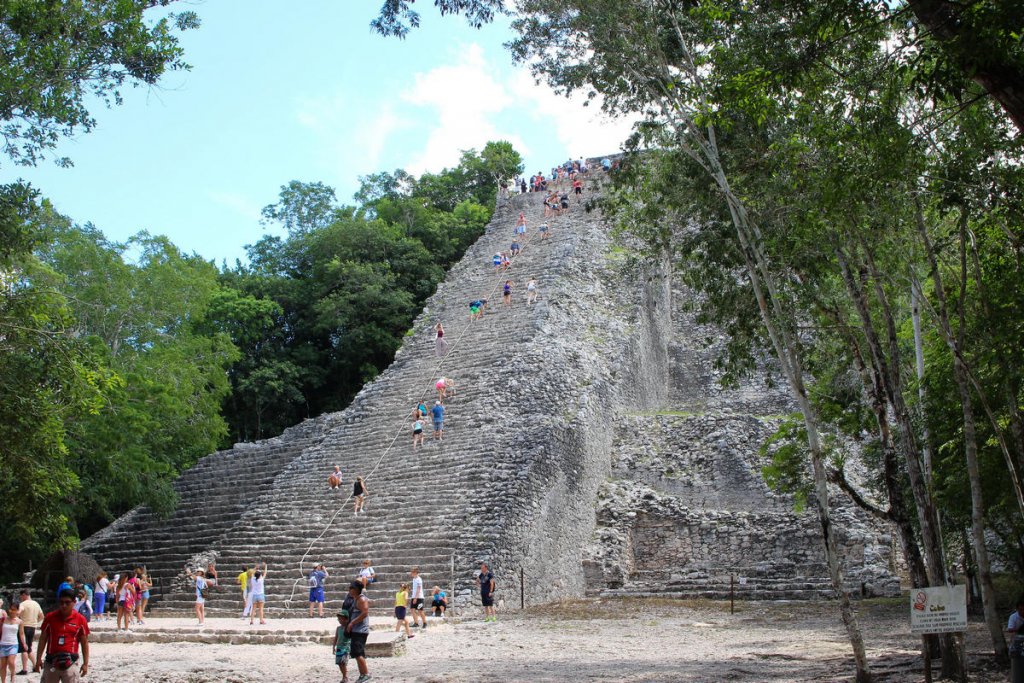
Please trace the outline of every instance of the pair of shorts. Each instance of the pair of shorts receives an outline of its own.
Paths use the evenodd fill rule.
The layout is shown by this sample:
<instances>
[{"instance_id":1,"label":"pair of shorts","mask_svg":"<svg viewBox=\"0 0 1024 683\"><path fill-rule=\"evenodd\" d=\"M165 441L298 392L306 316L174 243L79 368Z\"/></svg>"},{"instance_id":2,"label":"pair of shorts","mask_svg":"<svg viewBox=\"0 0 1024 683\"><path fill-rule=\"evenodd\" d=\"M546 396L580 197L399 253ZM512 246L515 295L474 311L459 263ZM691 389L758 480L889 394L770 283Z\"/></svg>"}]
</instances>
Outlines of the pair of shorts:
<instances>
[{"instance_id":1,"label":"pair of shorts","mask_svg":"<svg viewBox=\"0 0 1024 683\"><path fill-rule=\"evenodd\" d=\"M481 311L480 307L470 307L470 310L472 314L477 314Z\"/></svg>"},{"instance_id":2,"label":"pair of shorts","mask_svg":"<svg viewBox=\"0 0 1024 683\"><path fill-rule=\"evenodd\" d=\"M542 225L541 227L540 225L539 231L542 233L546 233L548 230L548 226L546 225Z\"/></svg>"},{"instance_id":3,"label":"pair of shorts","mask_svg":"<svg viewBox=\"0 0 1024 683\"><path fill-rule=\"evenodd\" d=\"M434 431L438 431L442 430L443 426L443 420L434 420L433 423L433 427Z\"/></svg>"},{"instance_id":4,"label":"pair of shorts","mask_svg":"<svg viewBox=\"0 0 1024 683\"><path fill-rule=\"evenodd\" d=\"M365 657L365 646L369 633L361 633L353 632L349 634L351 638L350 653L353 658Z\"/></svg>"},{"instance_id":5,"label":"pair of shorts","mask_svg":"<svg viewBox=\"0 0 1024 683\"><path fill-rule=\"evenodd\" d=\"M14 644L12 645L0 645L0 657L14 656L18 654L19 648L19 644Z\"/></svg>"},{"instance_id":6,"label":"pair of shorts","mask_svg":"<svg viewBox=\"0 0 1024 683\"><path fill-rule=\"evenodd\" d=\"M424 606L424 599L422 598L411 599L411 609L418 611L422 611Z\"/></svg>"},{"instance_id":7,"label":"pair of shorts","mask_svg":"<svg viewBox=\"0 0 1024 683\"><path fill-rule=\"evenodd\" d=\"M421 429L414 429L413 432L414 435L419 435L423 433L423 430Z\"/></svg>"},{"instance_id":8,"label":"pair of shorts","mask_svg":"<svg viewBox=\"0 0 1024 683\"><path fill-rule=\"evenodd\" d=\"M26 652L31 652L32 649L35 631L35 627L30 627L26 626L24 629L25 642L26 648L22 648L19 642L18 651L19 653Z\"/></svg>"},{"instance_id":9,"label":"pair of shorts","mask_svg":"<svg viewBox=\"0 0 1024 683\"><path fill-rule=\"evenodd\" d=\"M575 189L574 187L575 193L575 194L580 195L582 194L582 188L580 187L576 187Z\"/></svg>"},{"instance_id":10,"label":"pair of shorts","mask_svg":"<svg viewBox=\"0 0 1024 683\"><path fill-rule=\"evenodd\" d=\"M490 607L494 605L493 599L493 595L489 594L481 594L482 606L486 607Z\"/></svg>"},{"instance_id":11,"label":"pair of shorts","mask_svg":"<svg viewBox=\"0 0 1024 683\"><path fill-rule=\"evenodd\" d=\"M262 593L258 594L252 594L252 604L262 603L266 602L265 598L265 594Z\"/></svg>"},{"instance_id":12,"label":"pair of shorts","mask_svg":"<svg viewBox=\"0 0 1024 683\"><path fill-rule=\"evenodd\" d=\"M195 601L197 605L204 605L205 603L205 598L201 597L197 597Z\"/></svg>"},{"instance_id":13,"label":"pair of shorts","mask_svg":"<svg viewBox=\"0 0 1024 683\"><path fill-rule=\"evenodd\" d=\"M146 600L150 599L150 591L147 590L142 593L142 599Z\"/></svg>"},{"instance_id":14,"label":"pair of shorts","mask_svg":"<svg viewBox=\"0 0 1024 683\"><path fill-rule=\"evenodd\" d=\"M314 587L310 589L309 600L310 603L325 603L325 595L323 587Z\"/></svg>"},{"instance_id":15,"label":"pair of shorts","mask_svg":"<svg viewBox=\"0 0 1024 683\"><path fill-rule=\"evenodd\" d=\"M348 651L340 653L335 653L335 664L340 666L347 663L349 659L349 652Z\"/></svg>"},{"instance_id":16,"label":"pair of shorts","mask_svg":"<svg viewBox=\"0 0 1024 683\"><path fill-rule=\"evenodd\" d=\"M400 621L404 621L406 617L407 608L404 606L395 606L395 618Z\"/></svg>"}]
</instances>

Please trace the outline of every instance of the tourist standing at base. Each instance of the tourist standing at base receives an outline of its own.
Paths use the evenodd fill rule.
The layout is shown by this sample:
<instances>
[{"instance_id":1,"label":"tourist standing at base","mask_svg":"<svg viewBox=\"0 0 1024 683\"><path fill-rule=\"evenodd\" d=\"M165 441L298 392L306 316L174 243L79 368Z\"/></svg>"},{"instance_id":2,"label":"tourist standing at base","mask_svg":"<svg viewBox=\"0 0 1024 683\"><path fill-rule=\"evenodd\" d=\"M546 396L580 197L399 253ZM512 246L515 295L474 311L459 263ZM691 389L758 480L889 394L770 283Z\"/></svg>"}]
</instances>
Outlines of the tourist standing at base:
<instances>
[{"instance_id":1,"label":"tourist standing at base","mask_svg":"<svg viewBox=\"0 0 1024 683\"><path fill-rule=\"evenodd\" d=\"M260 624L266 624L264 616L264 606L266 601L265 592L265 579L267 572L267 565L263 562L262 572L257 566L250 581L250 589L252 608L250 611L250 625L254 624L254 616L258 611Z\"/></svg>"},{"instance_id":2,"label":"tourist standing at base","mask_svg":"<svg viewBox=\"0 0 1024 683\"><path fill-rule=\"evenodd\" d=\"M329 575L323 564L317 564L309 575L309 584L310 588L309 601L309 616L313 618L314 605L318 605L318 616L322 618L324 615L325 593L324 582Z\"/></svg>"},{"instance_id":3,"label":"tourist standing at base","mask_svg":"<svg viewBox=\"0 0 1024 683\"><path fill-rule=\"evenodd\" d=\"M243 589L243 596L244 606L242 616L243 620L250 615L252 608L252 581L256 567L247 568L245 572L245 581Z\"/></svg>"},{"instance_id":4,"label":"tourist standing at base","mask_svg":"<svg viewBox=\"0 0 1024 683\"><path fill-rule=\"evenodd\" d=\"M1024 595L1017 599L1016 607L1014 612L1010 614L1006 631L1016 636L1024 636Z\"/></svg>"},{"instance_id":5,"label":"tourist standing at base","mask_svg":"<svg viewBox=\"0 0 1024 683\"><path fill-rule=\"evenodd\" d=\"M17 656L19 652L27 649L24 631L24 625L19 616L19 605L13 602L6 606L6 614L0 625L0 683L7 681L9 676L10 683L15 681Z\"/></svg>"},{"instance_id":6,"label":"tourist standing at base","mask_svg":"<svg viewBox=\"0 0 1024 683\"><path fill-rule=\"evenodd\" d=\"M341 683L348 683L347 664L350 655L351 639L346 633L349 619L349 614L348 610L342 609L337 615L339 625L336 630L333 646L336 664L339 668L342 675L342 679Z\"/></svg>"},{"instance_id":7,"label":"tourist standing at base","mask_svg":"<svg viewBox=\"0 0 1024 683\"><path fill-rule=\"evenodd\" d=\"M151 596L150 589L152 585L150 578L144 568L136 568L137 580L137 586L140 593L140 598L137 602L136 609L137 623L144 624L144 618L146 609Z\"/></svg>"},{"instance_id":8,"label":"tourist standing at base","mask_svg":"<svg viewBox=\"0 0 1024 683\"><path fill-rule=\"evenodd\" d=\"M110 582L107 577L107 573L101 571L97 577L94 586L94 615L99 622L105 620L105 611L107 599L107 593L110 588Z\"/></svg>"},{"instance_id":9,"label":"tourist standing at base","mask_svg":"<svg viewBox=\"0 0 1024 683\"><path fill-rule=\"evenodd\" d=\"M134 608L136 598L133 584L129 582L126 575L119 575L116 592L117 596L117 605L116 630L120 630L123 620L125 632L129 632L130 620L132 612Z\"/></svg>"},{"instance_id":10,"label":"tourist standing at base","mask_svg":"<svg viewBox=\"0 0 1024 683\"><path fill-rule=\"evenodd\" d=\"M497 620L493 600L493 595L495 587L494 575L489 569L486 563L481 563L477 581L480 588L482 606L484 614L484 622L496 622Z\"/></svg>"},{"instance_id":11,"label":"tourist standing at base","mask_svg":"<svg viewBox=\"0 0 1024 683\"><path fill-rule=\"evenodd\" d=\"M32 650L35 634L42 624L44 614L39 603L33 600L28 589L24 589L20 592L19 615L24 625L25 647L21 652L21 670L18 674L27 674L29 668L34 667L34 661Z\"/></svg>"},{"instance_id":12,"label":"tourist standing at base","mask_svg":"<svg viewBox=\"0 0 1024 683\"><path fill-rule=\"evenodd\" d=\"M249 573L248 566L244 565L240 574L236 577L236 581L240 587L242 597L244 601L247 594L247 586L249 578Z\"/></svg>"},{"instance_id":13,"label":"tourist standing at base","mask_svg":"<svg viewBox=\"0 0 1024 683\"><path fill-rule=\"evenodd\" d=\"M404 625L406 636L410 639L414 637L410 631L407 616L407 608L409 597L409 583L402 583L395 595L394 606L394 610L396 621L395 632L399 632Z\"/></svg>"},{"instance_id":14,"label":"tourist standing at base","mask_svg":"<svg viewBox=\"0 0 1024 683\"><path fill-rule=\"evenodd\" d=\"M89 627L84 618L73 609L74 593L70 590L60 592L58 609L46 614L42 625L38 650L33 671L38 672L46 665L39 683L79 683L80 677L88 674L89 652ZM77 664L81 648L81 665Z\"/></svg>"},{"instance_id":15,"label":"tourist standing at base","mask_svg":"<svg viewBox=\"0 0 1024 683\"><path fill-rule=\"evenodd\" d=\"M410 589L410 605L413 627L419 626L423 628L427 627L424 611L424 592L422 579L419 575L419 567L413 567L410 571L411 580Z\"/></svg>"},{"instance_id":16,"label":"tourist standing at base","mask_svg":"<svg viewBox=\"0 0 1024 683\"><path fill-rule=\"evenodd\" d=\"M363 585L357 581L350 583L349 594L353 601L349 611L350 619L346 632L351 638L351 656L355 658L360 675L355 683L363 683L371 678L367 668L365 648L369 633L369 616L370 602L363 593Z\"/></svg>"},{"instance_id":17,"label":"tourist standing at base","mask_svg":"<svg viewBox=\"0 0 1024 683\"><path fill-rule=\"evenodd\" d=\"M205 626L205 604L208 594L211 581L206 578L204 570L199 569L193 574L189 573L189 578L195 581L195 612L199 626Z\"/></svg>"}]
</instances>

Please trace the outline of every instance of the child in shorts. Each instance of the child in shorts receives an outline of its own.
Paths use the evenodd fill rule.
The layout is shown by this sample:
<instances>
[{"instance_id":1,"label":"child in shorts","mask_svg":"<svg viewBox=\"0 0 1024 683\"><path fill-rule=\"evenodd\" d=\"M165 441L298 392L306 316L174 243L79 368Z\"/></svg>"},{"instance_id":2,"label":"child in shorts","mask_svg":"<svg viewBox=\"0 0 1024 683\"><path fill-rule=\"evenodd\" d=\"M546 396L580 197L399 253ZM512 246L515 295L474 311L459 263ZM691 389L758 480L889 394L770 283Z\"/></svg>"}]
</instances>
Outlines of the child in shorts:
<instances>
[{"instance_id":1,"label":"child in shorts","mask_svg":"<svg viewBox=\"0 0 1024 683\"><path fill-rule=\"evenodd\" d=\"M395 595L394 608L396 621L395 632L399 632L404 625L407 638L411 640L414 636L411 634L407 616L407 609L409 597L409 583L402 583Z\"/></svg>"},{"instance_id":2,"label":"child in shorts","mask_svg":"<svg viewBox=\"0 0 1024 683\"><path fill-rule=\"evenodd\" d=\"M337 615L339 625L336 631L333 646L335 657L335 662L339 667L342 677L342 683L348 683L347 668L351 638L345 632L348 625L349 614L348 610L343 609Z\"/></svg>"}]
</instances>

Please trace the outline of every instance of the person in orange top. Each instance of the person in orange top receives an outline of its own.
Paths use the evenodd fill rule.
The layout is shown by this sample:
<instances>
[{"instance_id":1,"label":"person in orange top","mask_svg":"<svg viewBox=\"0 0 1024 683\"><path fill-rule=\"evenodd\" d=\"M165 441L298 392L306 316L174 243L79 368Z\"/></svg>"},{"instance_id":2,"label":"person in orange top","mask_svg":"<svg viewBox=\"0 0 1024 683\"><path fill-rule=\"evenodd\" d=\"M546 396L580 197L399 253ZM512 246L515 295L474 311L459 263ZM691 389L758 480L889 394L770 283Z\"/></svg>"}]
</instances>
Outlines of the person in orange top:
<instances>
[{"instance_id":1,"label":"person in orange top","mask_svg":"<svg viewBox=\"0 0 1024 683\"><path fill-rule=\"evenodd\" d=\"M73 591L64 589L59 595L59 608L47 614L44 619L33 672L40 672L43 662L46 668L41 679L41 683L79 683L80 677L87 674L89 661L88 624L83 616L73 609L75 598ZM79 647L81 647L81 665L78 664L79 654Z\"/></svg>"}]
</instances>

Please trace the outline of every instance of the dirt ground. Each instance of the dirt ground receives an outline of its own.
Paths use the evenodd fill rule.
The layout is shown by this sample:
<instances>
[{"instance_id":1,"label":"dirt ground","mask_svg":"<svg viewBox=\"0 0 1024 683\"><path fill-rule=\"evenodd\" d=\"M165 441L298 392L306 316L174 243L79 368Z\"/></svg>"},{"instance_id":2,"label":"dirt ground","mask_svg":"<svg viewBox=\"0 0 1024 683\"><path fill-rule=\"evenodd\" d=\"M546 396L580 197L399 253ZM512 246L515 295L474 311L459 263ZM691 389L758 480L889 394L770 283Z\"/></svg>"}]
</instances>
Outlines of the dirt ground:
<instances>
[{"instance_id":1,"label":"dirt ground","mask_svg":"<svg viewBox=\"0 0 1024 683\"><path fill-rule=\"evenodd\" d=\"M568 603L503 614L495 625L469 619L461 623L432 626L409 642L405 656L369 660L370 673L375 681L429 683L622 681L652 683L739 681L759 682L852 681L854 669L849 646L834 603L743 603L730 615L728 603L681 602L661 600L606 600ZM330 649L322 645L227 645L134 643L93 645L90 680L111 683L285 683L341 680ZM859 604L859 618L876 681L907 683L924 680L918 638L909 633L908 606L902 600ZM1008 681L1008 674L994 669L982 625L972 623L966 639L971 682ZM348 666L351 681L357 677L354 662Z\"/></svg>"}]
</instances>

